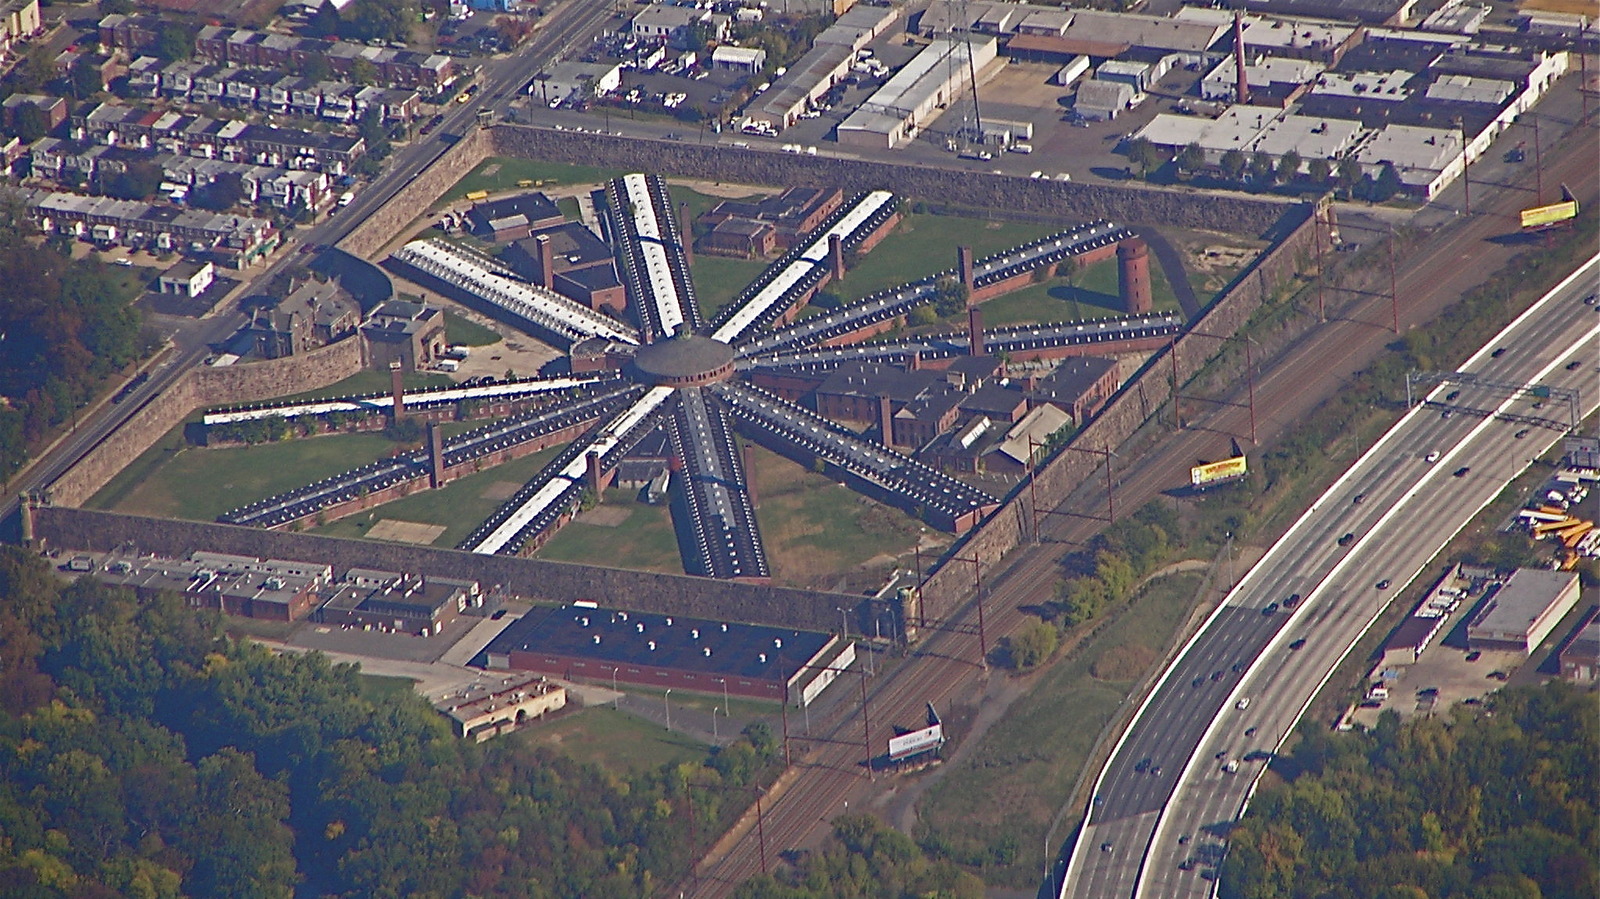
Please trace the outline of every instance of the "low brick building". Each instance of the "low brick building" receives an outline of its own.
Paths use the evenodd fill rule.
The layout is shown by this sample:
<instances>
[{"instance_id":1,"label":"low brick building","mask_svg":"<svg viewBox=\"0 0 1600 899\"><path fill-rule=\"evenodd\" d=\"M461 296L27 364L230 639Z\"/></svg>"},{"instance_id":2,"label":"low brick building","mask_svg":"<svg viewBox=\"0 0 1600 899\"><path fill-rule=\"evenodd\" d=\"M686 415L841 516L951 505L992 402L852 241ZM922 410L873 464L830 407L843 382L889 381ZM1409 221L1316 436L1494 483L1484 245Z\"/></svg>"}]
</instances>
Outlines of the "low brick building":
<instances>
[{"instance_id":1,"label":"low brick building","mask_svg":"<svg viewBox=\"0 0 1600 899\"><path fill-rule=\"evenodd\" d=\"M1117 360L1093 355L1067 358L1051 373L1035 381L1028 393L1029 400L1034 406L1045 403L1056 406L1069 414L1074 422L1080 425L1101 408L1120 386Z\"/></svg>"},{"instance_id":2,"label":"low brick building","mask_svg":"<svg viewBox=\"0 0 1600 899\"><path fill-rule=\"evenodd\" d=\"M430 305L399 300L389 300L376 307L360 328L362 338L366 343L368 366L387 371L391 363L399 362L403 370L417 371L429 368L448 350L445 317L441 309Z\"/></svg>"},{"instance_id":3,"label":"low brick building","mask_svg":"<svg viewBox=\"0 0 1600 899\"><path fill-rule=\"evenodd\" d=\"M565 688L540 675L512 674L479 681L449 692L434 702L435 708L451 719L457 736L480 742L510 731L565 707L567 703L567 692Z\"/></svg>"}]
</instances>

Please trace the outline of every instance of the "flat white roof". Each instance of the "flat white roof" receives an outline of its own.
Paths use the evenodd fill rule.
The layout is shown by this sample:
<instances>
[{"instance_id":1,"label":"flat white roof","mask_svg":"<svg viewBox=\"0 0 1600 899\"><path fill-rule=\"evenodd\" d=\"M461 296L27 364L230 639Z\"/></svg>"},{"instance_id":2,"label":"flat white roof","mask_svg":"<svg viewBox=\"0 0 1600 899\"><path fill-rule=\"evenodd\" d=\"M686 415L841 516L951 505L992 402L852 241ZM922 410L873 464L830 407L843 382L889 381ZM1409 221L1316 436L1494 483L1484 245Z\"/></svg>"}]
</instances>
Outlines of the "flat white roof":
<instances>
[{"instance_id":1,"label":"flat white roof","mask_svg":"<svg viewBox=\"0 0 1600 899\"><path fill-rule=\"evenodd\" d=\"M1304 160L1318 158L1331 159L1339 156L1352 145L1364 129L1359 121L1292 115L1272 122L1250 143L1250 150L1265 152L1279 158L1292 149Z\"/></svg>"},{"instance_id":2,"label":"flat white roof","mask_svg":"<svg viewBox=\"0 0 1600 899\"><path fill-rule=\"evenodd\" d=\"M1375 72L1323 72L1312 86L1312 94L1351 97L1396 102L1406 100L1413 93L1404 86L1414 77L1414 73L1399 69L1385 73Z\"/></svg>"}]
</instances>

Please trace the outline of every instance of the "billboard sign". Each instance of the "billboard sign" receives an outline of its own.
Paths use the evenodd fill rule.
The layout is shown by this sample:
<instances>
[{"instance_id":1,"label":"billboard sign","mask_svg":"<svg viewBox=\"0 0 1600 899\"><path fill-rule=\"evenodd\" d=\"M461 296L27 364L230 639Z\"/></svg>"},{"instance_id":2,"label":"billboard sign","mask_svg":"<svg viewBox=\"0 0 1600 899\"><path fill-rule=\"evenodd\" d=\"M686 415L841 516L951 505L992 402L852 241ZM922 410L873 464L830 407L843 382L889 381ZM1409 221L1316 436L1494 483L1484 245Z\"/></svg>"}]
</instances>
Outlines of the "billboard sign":
<instances>
[{"instance_id":1,"label":"billboard sign","mask_svg":"<svg viewBox=\"0 0 1600 899\"><path fill-rule=\"evenodd\" d=\"M941 723L889 739L889 759L898 760L937 747L944 742Z\"/></svg>"},{"instance_id":2,"label":"billboard sign","mask_svg":"<svg viewBox=\"0 0 1600 899\"><path fill-rule=\"evenodd\" d=\"M1247 472L1247 461L1244 455L1191 467L1191 485L1196 488L1202 488L1244 477Z\"/></svg>"},{"instance_id":3,"label":"billboard sign","mask_svg":"<svg viewBox=\"0 0 1600 899\"><path fill-rule=\"evenodd\" d=\"M1578 214L1578 205L1576 201L1568 201L1522 210L1520 214L1521 226L1524 229L1543 228L1573 219Z\"/></svg>"}]
</instances>

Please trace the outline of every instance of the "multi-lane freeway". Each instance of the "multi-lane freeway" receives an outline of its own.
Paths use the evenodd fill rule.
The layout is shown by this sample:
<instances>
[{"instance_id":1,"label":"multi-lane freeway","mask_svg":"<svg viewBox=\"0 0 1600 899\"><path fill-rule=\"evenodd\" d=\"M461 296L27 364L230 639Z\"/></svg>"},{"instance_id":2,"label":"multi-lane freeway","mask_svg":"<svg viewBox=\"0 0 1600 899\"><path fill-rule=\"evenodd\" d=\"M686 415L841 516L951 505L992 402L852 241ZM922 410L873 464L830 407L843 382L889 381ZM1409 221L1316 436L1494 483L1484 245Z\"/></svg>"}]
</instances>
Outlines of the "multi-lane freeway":
<instances>
[{"instance_id":1,"label":"multi-lane freeway","mask_svg":"<svg viewBox=\"0 0 1600 899\"><path fill-rule=\"evenodd\" d=\"M1279 748L1321 685L1373 621L1471 517L1565 432L1559 427L1535 427L1507 417L1532 415L1537 398L1467 383L1441 385L1401 420L1318 500L1233 590L1150 693L1096 783L1087 823L1071 855L1061 896L1101 899L1132 896L1173 897L1208 895L1225 833L1271 754ZM1460 369L1489 382L1579 388L1584 413L1596 407L1595 373L1600 354L1600 314L1581 301L1595 290L1598 256L1513 322Z\"/></svg>"}]
</instances>

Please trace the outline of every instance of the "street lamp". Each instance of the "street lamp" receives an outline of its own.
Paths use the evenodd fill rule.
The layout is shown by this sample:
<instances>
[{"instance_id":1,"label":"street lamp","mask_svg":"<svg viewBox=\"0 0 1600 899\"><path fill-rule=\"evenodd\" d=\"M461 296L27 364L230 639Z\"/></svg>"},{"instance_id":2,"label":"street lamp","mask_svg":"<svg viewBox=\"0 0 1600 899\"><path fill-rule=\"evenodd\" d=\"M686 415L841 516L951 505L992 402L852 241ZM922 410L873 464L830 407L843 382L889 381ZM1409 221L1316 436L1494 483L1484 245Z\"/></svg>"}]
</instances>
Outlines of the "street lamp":
<instances>
[{"instance_id":1,"label":"street lamp","mask_svg":"<svg viewBox=\"0 0 1600 899\"><path fill-rule=\"evenodd\" d=\"M840 612L842 625L841 640L848 642L849 638L848 629L848 614L844 608L840 607L836 607L836 611Z\"/></svg>"},{"instance_id":2,"label":"street lamp","mask_svg":"<svg viewBox=\"0 0 1600 899\"><path fill-rule=\"evenodd\" d=\"M727 682L726 678L718 678L717 680L721 683L724 696L724 706L723 713L725 717L732 717L729 711L728 702L729 702L728 695Z\"/></svg>"},{"instance_id":3,"label":"street lamp","mask_svg":"<svg viewBox=\"0 0 1600 899\"><path fill-rule=\"evenodd\" d=\"M669 732L671 729L670 706L670 695L672 691L671 688L667 688L664 697L664 701L666 716L666 728Z\"/></svg>"}]
</instances>

